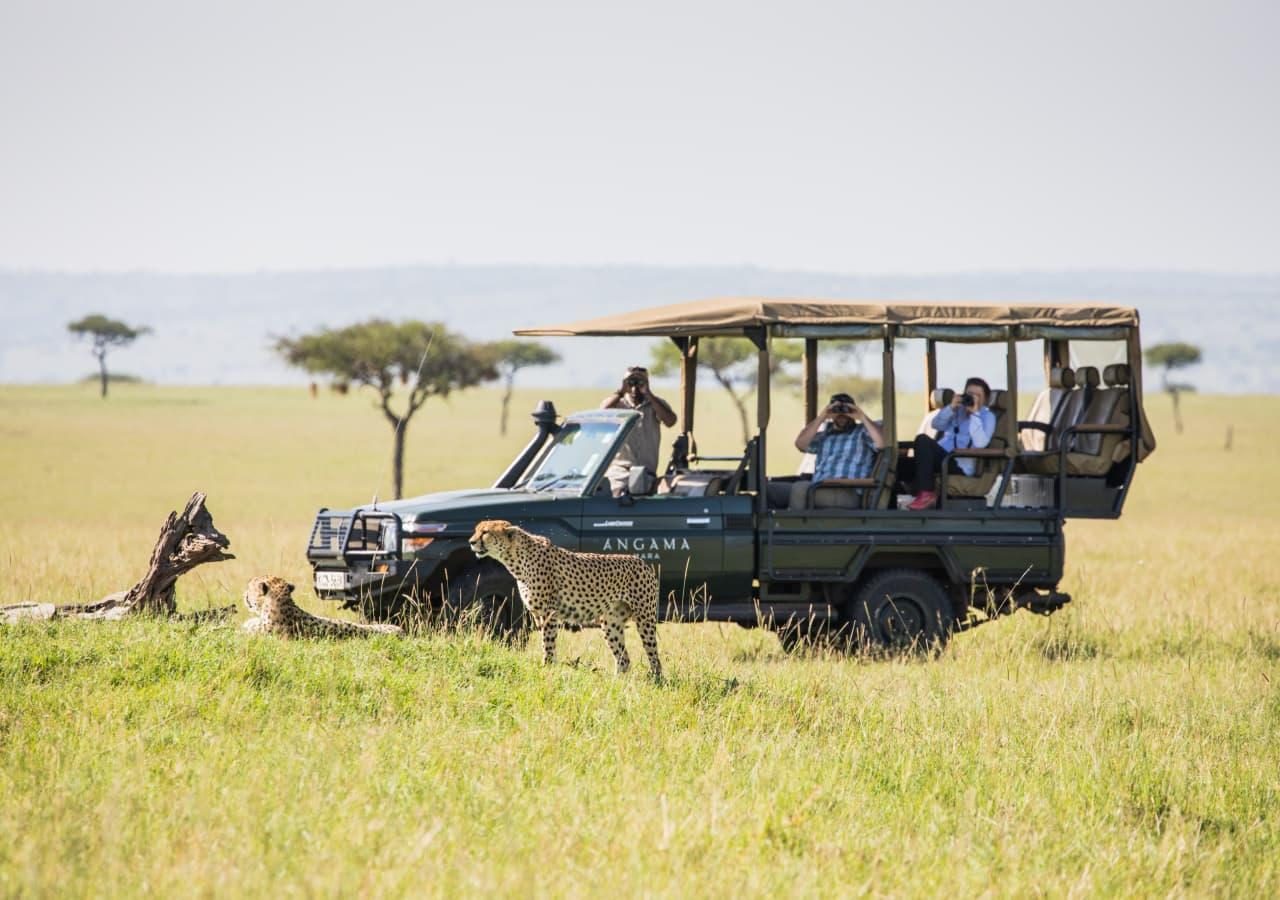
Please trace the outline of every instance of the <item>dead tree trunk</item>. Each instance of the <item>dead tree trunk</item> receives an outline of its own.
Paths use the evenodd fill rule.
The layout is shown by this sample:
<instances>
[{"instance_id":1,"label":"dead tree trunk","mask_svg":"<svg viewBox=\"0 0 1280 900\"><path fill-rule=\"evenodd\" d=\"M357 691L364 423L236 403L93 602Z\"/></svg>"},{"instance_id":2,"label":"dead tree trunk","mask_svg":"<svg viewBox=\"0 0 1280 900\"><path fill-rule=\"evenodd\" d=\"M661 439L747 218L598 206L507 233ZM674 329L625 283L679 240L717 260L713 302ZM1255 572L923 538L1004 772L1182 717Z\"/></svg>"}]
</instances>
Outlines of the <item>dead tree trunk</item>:
<instances>
[{"instance_id":1,"label":"dead tree trunk","mask_svg":"<svg viewBox=\"0 0 1280 900\"><path fill-rule=\"evenodd\" d=\"M152 553L148 570L141 580L127 591L113 594L93 603L56 606L32 603L0 607L0 621L12 622L21 619L79 618L84 619L117 619L138 614L171 617L176 614L175 585L178 578L198 565L232 559L234 555L224 552L231 541L217 529L205 504L205 493L194 493L182 514L170 513ZM222 609L196 615L200 618L216 617ZM234 604L226 610L236 610Z\"/></svg>"}]
</instances>

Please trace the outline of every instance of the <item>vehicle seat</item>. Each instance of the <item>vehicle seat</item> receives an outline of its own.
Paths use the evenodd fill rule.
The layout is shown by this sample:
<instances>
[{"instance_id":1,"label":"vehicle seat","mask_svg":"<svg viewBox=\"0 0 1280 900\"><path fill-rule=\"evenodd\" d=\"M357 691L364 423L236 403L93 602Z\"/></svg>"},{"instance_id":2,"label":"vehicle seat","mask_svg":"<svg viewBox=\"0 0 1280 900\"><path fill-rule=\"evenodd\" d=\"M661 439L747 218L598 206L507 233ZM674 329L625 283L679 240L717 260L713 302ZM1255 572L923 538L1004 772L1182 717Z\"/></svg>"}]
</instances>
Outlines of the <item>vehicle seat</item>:
<instances>
[{"instance_id":1,"label":"vehicle seat","mask_svg":"<svg viewBox=\"0 0 1280 900\"><path fill-rule=\"evenodd\" d=\"M932 420L939 410L950 404L954 398L955 392L949 388L940 388L932 391L929 396L928 409L917 430L917 434L925 434L937 440L941 439L941 433L932 427Z\"/></svg>"},{"instance_id":2,"label":"vehicle seat","mask_svg":"<svg viewBox=\"0 0 1280 900\"><path fill-rule=\"evenodd\" d=\"M1038 395L1029 412L1027 421L1047 426L1048 431L1035 428L1021 428L1019 432L1019 442L1022 449L1032 452L1040 452L1046 450L1048 440L1065 409L1067 400L1076 383L1074 371L1068 367L1053 367L1049 377L1049 386Z\"/></svg>"},{"instance_id":3,"label":"vehicle seat","mask_svg":"<svg viewBox=\"0 0 1280 900\"><path fill-rule=\"evenodd\" d=\"M875 455L871 477L856 479L840 479L828 481L816 486L809 480L793 482L788 509L886 509L893 492L886 486L892 482L891 461L889 452L882 450Z\"/></svg>"},{"instance_id":4,"label":"vehicle seat","mask_svg":"<svg viewBox=\"0 0 1280 900\"><path fill-rule=\"evenodd\" d=\"M973 476L951 474L947 476L947 497L973 498L985 496L1006 462L1004 458L975 459L977 466ZM996 422L993 436L987 449L1004 449L1009 445L1005 436L1005 418L1007 414L1007 391L994 388L990 394L988 405L994 414Z\"/></svg>"},{"instance_id":5,"label":"vehicle seat","mask_svg":"<svg viewBox=\"0 0 1280 900\"><path fill-rule=\"evenodd\" d=\"M727 473L715 471L686 470L672 473L660 480L657 491L658 495L667 495L688 497L716 495L722 493L724 480Z\"/></svg>"},{"instance_id":6,"label":"vehicle seat","mask_svg":"<svg viewBox=\"0 0 1280 900\"><path fill-rule=\"evenodd\" d=\"M1093 426L1101 425L1129 427L1131 421L1130 370L1126 364L1115 364L1106 367L1104 372L1105 388L1095 389L1080 415L1070 425ZM1101 477L1107 474L1114 462L1122 460L1129 452L1128 435L1124 432L1073 435L1069 438L1071 445L1067 455L1067 475ZM1061 432L1053 450L1029 456L1022 461L1026 470L1036 474L1053 475L1059 473L1061 437ZM1096 378L1096 369L1091 369Z\"/></svg>"}]
</instances>

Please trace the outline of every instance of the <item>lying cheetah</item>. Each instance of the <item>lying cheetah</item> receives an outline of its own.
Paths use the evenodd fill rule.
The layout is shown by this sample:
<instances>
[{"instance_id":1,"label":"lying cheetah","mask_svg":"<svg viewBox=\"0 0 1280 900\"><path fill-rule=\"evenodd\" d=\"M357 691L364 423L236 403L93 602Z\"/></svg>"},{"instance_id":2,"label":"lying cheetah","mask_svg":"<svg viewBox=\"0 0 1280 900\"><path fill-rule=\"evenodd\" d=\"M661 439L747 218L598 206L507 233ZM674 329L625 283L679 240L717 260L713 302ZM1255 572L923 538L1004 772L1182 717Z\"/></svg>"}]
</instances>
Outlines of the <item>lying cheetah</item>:
<instances>
[{"instance_id":1,"label":"lying cheetah","mask_svg":"<svg viewBox=\"0 0 1280 900\"><path fill-rule=\"evenodd\" d=\"M657 575L647 563L635 556L574 552L555 546L547 538L529 533L500 519L479 522L469 544L477 557L492 557L507 568L515 579L524 604L543 631L545 663L555 662L557 632L560 624L602 625L619 672L626 672L631 664L624 643L624 628L627 618L634 618L647 655L652 677L662 677L657 645L656 624L659 587Z\"/></svg>"},{"instance_id":2,"label":"lying cheetah","mask_svg":"<svg viewBox=\"0 0 1280 900\"><path fill-rule=\"evenodd\" d=\"M395 625L383 624L362 624L316 616L299 608L292 598L293 585L276 576L254 578L249 582L244 594L245 604L256 616L245 622L241 629L250 633L269 633L284 637L348 637L378 634L403 634L402 629Z\"/></svg>"}]
</instances>

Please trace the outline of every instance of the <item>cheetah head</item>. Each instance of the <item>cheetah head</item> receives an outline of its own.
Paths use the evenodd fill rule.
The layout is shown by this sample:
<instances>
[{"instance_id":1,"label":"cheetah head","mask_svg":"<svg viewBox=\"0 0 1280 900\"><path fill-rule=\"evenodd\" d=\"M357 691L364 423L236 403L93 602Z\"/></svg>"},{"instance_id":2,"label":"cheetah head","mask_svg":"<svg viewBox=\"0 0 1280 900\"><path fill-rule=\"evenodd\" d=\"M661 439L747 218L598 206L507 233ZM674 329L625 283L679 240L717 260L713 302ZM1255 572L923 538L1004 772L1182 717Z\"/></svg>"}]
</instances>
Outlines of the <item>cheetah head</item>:
<instances>
[{"instance_id":1,"label":"cheetah head","mask_svg":"<svg viewBox=\"0 0 1280 900\"><path fill-rule=\"evenodd\" d=\"M492 555L500 559L506 555L504 551L510 546L514 539L518 529L505 520L485 520L478 523L469 543L472 550L479 559Z\"/></svg>"},{"instance_id":2,"label":"cheetah head","mask_svg":"<svg viewBox=\"0 0 1280 900\"><path fill-rule=\"evenodd\" d=\"M249 582L243 595L245 603L249 610L256 613L262 612L270 601L290 601L295 586L277 576L256 577Z\"/></svg>"}]
</instances>

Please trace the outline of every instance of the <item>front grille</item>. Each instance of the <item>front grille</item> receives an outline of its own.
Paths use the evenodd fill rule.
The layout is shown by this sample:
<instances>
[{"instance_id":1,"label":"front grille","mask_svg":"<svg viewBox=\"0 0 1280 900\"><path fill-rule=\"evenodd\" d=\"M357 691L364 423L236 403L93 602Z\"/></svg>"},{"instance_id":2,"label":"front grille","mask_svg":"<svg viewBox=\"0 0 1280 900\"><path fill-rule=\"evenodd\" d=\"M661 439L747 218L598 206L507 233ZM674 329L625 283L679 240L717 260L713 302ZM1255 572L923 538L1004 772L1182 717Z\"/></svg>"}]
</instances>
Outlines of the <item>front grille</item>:
<instances>
[{"instance_id":1,"label":"front grille","mask_svg":"<svg viewBox=\"0 0 1280 900\"><path fill-rule=\"evenodd\" d=\"M371 553L380 551L382 528L386 518L361 515L350 527L350 531L346 551L353 553Z\"/></svg>"},{"instance_id":2,"label":"front grille","mask_svg":"<svg viewBox=\"0 0 1280 900\"><path fill-rule=\"evenodd\" d=\"M308 547L308 555L330 556L336 557L341 555L344 538L351 525L351 516L347 514L320 512L315 520Z\"/></svg>"},{"instance_id":3,"label":"front grille","mask_svg":"<svg viewBox=\"0 0 1280 900\"><path fill-rule=\"evenodd\" d=\"M323 510L317 516L311 534L307 551L308 558L314 560L347 558L351 556L397 556L395 547L383 548L382 543L384 526L397 526L399 520L394 514L377 511L358 510L350 513L334 512Z\"/></svg>"}]
</instances>

